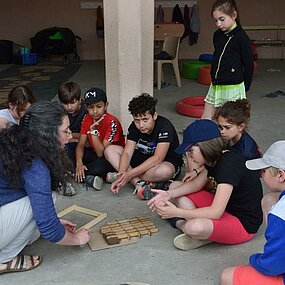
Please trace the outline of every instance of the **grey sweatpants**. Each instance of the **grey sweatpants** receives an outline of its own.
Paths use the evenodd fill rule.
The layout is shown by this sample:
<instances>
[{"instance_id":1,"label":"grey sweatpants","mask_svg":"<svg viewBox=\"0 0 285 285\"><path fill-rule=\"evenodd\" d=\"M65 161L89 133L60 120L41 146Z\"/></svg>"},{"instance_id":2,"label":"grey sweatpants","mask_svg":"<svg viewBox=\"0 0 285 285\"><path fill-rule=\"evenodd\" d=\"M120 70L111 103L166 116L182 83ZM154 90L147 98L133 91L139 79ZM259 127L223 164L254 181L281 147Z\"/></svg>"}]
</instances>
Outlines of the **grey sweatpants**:
<instances>
[{"instance_id":1,"label":"grey sweatpants","mask_svg":"<svg viewBox=\"0 0 285 285\"><path fill-rule=\"evenodd\" d=\"M40 233L36 224L33 214L29 198L27 196L25 197L0 207L0 263L8 262L18 255L22 251L25 246L34 242L40 237Z\"/></svg>"}]
</instances>

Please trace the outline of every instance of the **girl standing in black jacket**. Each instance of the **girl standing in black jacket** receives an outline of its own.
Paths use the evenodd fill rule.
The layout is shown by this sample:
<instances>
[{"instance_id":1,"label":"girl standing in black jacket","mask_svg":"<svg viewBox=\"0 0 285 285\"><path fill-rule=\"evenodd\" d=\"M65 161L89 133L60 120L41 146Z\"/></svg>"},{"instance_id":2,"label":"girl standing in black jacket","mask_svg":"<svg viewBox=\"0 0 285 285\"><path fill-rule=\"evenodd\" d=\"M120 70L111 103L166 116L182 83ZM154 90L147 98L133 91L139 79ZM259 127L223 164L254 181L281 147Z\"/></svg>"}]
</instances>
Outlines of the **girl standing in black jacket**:
<instances>
[{"instance_id":1,"label":"girl standing in black jacket","mask_svg":"<svg viewBox=\"0 0 285 285\"><path fill-rule=\"evenodd\" d=\"M218 28L213 37L214 50L213 59L211 67L211 76L212 82L205 100L205 106L202 118L212 119L217 107L219 107L228 101L234 101L246 98L246 93L249 89L251 84L253 72L253 56L251 48L251 42L248 36L242 28L239 22L237 5L234 0L217 0L212 7L212 16Z\"/></svg>"}]
</instances>

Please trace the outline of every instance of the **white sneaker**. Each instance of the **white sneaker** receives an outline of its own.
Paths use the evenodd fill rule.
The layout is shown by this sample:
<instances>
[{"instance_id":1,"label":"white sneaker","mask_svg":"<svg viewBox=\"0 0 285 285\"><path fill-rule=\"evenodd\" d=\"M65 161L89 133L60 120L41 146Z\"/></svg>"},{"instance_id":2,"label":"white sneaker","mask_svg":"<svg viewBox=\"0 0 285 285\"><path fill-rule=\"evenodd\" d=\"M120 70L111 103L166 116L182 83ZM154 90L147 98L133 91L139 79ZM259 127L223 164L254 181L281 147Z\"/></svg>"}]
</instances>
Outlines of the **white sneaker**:
<instances>
[{"instance_id":1,"label":"white sneaker","mask_svg":"<svg viewBox=\"0 0 285 285\"><path fill-rule=\"evenodd\" d=\"M188 250L192 250L206 245L210 243L212 243L212 241L208 240L204 240L194 239L191 237L185 234L181 234L174 238L174 246L179 249L187 251Z\"/></svg>"},{"instance_id":2,"label":"white sneaker","mask_svg":"<svg viewBox=\"0 0 285 285\"><path fill-rule=\"evenodd\" d=\"M93 187L96 188L94 189L99 191L102 190L103 183L103 179L99 176L95 176L93 182Z\"/></svg>"},{"instance_id":3,"label":"white sneaker","mask_svg":"<svg viewBox=\"0 0 285 285\"><path fill-rule=\"evenodd\" d=\"M108 172L106 176L106 182L111 184L112 183L116 180L117 180L118 174L117 172Z\"/></svg>"}]
</instances>

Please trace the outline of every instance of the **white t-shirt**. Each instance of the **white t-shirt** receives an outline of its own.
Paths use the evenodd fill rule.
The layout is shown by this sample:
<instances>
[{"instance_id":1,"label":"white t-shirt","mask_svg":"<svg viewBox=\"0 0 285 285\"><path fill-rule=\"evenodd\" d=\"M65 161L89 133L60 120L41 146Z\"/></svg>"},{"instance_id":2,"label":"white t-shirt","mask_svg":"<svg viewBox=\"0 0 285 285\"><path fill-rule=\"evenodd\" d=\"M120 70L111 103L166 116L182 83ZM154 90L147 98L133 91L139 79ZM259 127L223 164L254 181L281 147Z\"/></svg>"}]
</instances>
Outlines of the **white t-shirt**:
<instances>
[{"instance_id":1,"label":"white t-shirt","mask_svg":"<svg viewBox=\"0 0 285 285\"><path fill-rule=\"evenodd\" d=\"M0 112L0 119L4 118L5 119L8 121L8 126L10 126L14 124L18 124L14 117L12 115L10 110L8 109L1 109Z\"/></svg>"}]
</instances>

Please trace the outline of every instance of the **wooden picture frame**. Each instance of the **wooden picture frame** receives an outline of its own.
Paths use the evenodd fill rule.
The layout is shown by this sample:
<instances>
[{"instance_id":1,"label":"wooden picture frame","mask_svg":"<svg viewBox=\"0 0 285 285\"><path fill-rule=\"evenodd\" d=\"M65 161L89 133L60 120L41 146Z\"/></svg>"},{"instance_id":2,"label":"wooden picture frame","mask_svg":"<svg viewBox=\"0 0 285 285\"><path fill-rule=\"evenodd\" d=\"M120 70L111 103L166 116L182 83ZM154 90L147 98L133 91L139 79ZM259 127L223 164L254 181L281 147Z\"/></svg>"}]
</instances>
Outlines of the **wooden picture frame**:
<instances>
[{"instance_id":1,"label":"wooden picture frame","mask_svg":"<svg viewBox=\"0 0 285 285\"><path fill-rule=\"evenodd\" d=\"M89 222L79 228L78 230L83 228L88 229L92 228L94 226L103 220L107 217L107 213L100 212L86 208L74 204L61 211L57 214L59 218L61 218L66 215L74 211L77 212L85 214L91 216L96 217Z\"/></svg>"}]
</instances>

